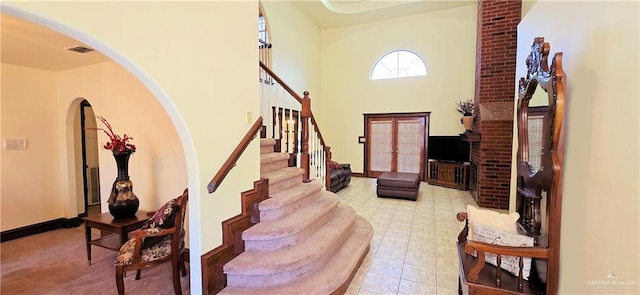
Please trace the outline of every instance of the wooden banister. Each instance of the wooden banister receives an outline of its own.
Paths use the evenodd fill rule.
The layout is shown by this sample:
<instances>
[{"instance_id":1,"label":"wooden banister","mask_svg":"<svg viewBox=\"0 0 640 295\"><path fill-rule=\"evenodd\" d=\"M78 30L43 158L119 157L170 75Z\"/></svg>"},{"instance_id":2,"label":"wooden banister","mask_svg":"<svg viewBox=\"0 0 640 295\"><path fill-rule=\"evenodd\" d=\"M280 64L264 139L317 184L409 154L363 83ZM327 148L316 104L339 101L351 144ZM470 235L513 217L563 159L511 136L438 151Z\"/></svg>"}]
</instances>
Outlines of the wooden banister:
<instances>
[{"instance_id":1,"label":"wooden banister","mask_svg":"<svg viewBox=\"0 0 640 295\"><path fill-rule=\"evenodd\" d=\"M299 135L299 166L305 170L302 181L307 182L311 180L311 162L315 167L315 177L325 179L325 185L328 190L330 187L330 175L329 162L331 159L331 154L330 147L326 143L311 109L311 105L308 91L304 91L304 96L301 96L288 85L278 76L264 63L259 60L259 67L261 70L261 79L272 81L272 83L265 87L276 87L275 93L276 97L275 102L271 107L275 109L276 114L281 107L277 105L278 103L278 92L287 93L300 104L300 128L296 131ZM266 128L272 128L275 140L280 140L282 136L282 125L281 120L278 115L269 115L275 122L271 127ZM268 100L271 104L271 91L269 90ZM310 147L310 140L312 140L314 146ZM289 109L294 109L290 104ZM311 161L312 157L311 153L313 153L313 161ZM285 91L278 91L279 88ZM285 140L288 142L288 136ZM279 100L284 102L284 99ZM287 107L282 106L283 109Z\"/></svg>"},{"instance_id":2,"label":"wooden banister","mask_svg":"<svg viewBox=\"0 0 640 295\"><path fill-rule=\"evenodd\" d=\"M270 76L277 82L293 97L300 103L302 103L302 99L300 95L298 94L289 86L278 76L262 62L259 62L260 67Z\"/></svg>"},{"instance_id":3,"label":"wooden banister","mask_svg":"<svg viewBox=\"0 0 640 295\"><path fill-rule=\"evenodd\" d=\"M260 48L272 48L272 44L265 41L261 39L258 39L258 41L260 44Z\"/></svg>"},{"instance_id":4,"label":"wooden banister","mask_svg":"<svg viewBox=\"0 0 640 295\"><path fill-rule=\"evenodd\" d=\"M323 146L326 146L326 144L321 133L317 123L314 116L312 112L311 113L311 121L313 125L314 129L317 134L320 141ZM305 96L307 96L309 92L305 92Z\"/></svg>"},{"instance_id":5,"label":"wooden banister","mask_svg":"<svg viewBox=\"0 0 640 295\"><path fill-rule=\"evenodd\" d=\"M249 144L261 129L263 120L264 119L260 116L248 131L219 170L212 179L208 185L208 189L209 193L214 193L226 176L235 165L235 164Z\"/></svg>"},{"instance_id":6,"label":"wooden banister","mask_svg":"<svg viewBox=\"0 0 640 295\"><path fill-rule=\"evenodd\" d=\"M331 147L327 145L326 144L324 140L320 130L314 116L312 112L311 113L311 121L315 131L316 132L321 144L322 145L326 155L325 162L325 186L329 191L330 187L330 170L329 163L332 158L331 149ZM306 98L308 96L308 92L306 90L304 93Z\"/></svg>"}]
</instances>

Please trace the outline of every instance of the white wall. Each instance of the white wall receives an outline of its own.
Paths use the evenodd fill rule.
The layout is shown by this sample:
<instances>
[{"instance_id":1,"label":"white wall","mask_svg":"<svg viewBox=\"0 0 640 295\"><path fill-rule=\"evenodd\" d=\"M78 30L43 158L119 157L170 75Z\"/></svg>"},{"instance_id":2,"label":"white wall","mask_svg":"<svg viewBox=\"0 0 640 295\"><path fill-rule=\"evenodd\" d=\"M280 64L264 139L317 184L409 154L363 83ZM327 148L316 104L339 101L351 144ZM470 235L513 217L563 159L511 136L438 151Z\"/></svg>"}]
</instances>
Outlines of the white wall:
<instances>
[{"instance_id":1,"label":"white wall","mask_svg":"<svg viewBox=\"0 0 640 295\"><path fill-rule=\"evenodd\" d=\"M314 23L289 1L263 1L262 3L270 31L270 40L273 45L272 54L273 70L280 77L301 96L305 90L310 92L314 114L319 113L319 108L315 106L321 95L320 82L320 30Z\"/></svg>"},{"instance_id":2,"label":"white wall","mask_svg":"<svg viewBox=\"0 0 640 295\"><path fill-rule=\"evenodd\" d=\"M60 155L65 154L60 144L61 140L56 128L58 124L56 110L59 106L55 96L56 90L56 75L52 72L4 64L1 64L2 111L1 138L27 138L27 150L2 150L1 209L1 223L2 231L70 216L66 204L67 197L63 192L63 178L60 165ZM77 211L72 212L77 217Z\"/></svg>"},{"instance_id":3,"label":"white wall","mask_svg":"<svg viewBox=\"0 0 640 295\"><path fill-rule=\"evenodd\" d=\"M51 26L104 53L122 65L147 87L167 112L180 137L186 159L190 196L189 206L191 265L191 273L200 273L200 255L221 243L221 221L239 213L239 193L252 187L252 181L259 179L259 144L254 140L215 195L209 195L205 187L252 124L247 122L247 111L257 115L257 87L246 87L257 82L257 61L256 34L258 7L257 1L155 2L5 2L2 11L29 18L33 21ZM120 108L121 117L145 121L143 109ZM95 104L96 113L112 116L116 111L115 106ZM199 293L202 285L200 275L191 275L192 293ZM132 167L150 168L139 162L150 156L138 153L132 157ZM138 191L137 178L143 183L146 176L133 174L134 190ZM125 101L134 98L117 95L108 99ZM157 150L172 147L157 144ZM126 124L116 128L126 128L132 124Z\"/></svg>"},{"instance_id":4,"label":"white wall","mask_svg":"<svg viewBox=\"0 0 640 295\"><path fill-rule=\"evenodd\" d=\"M321 116L319 120L326 140L332 148L333 158L338 161L351 163L354 172L364 172L363 145L357 143L358 136L364 135L364 113L419 112L431 112L430 135L453 135L463 133L464 129L460 122L460 116L455 110L455 102L472 98L474 93L475 71L476 5L469 5L452 9L321 31ZM418 53L426 62L429 74L425 77L369 81L369 76L372 66L384 54L395 49L408 49Z\"/></svg>"},{"instance_id":5,"label":"white wall","mask_svg":"<svg viewBox=\"0 0 640 295\"><path fill-rule=\"evenodd\" d=\"M130 173L134 186L134 192L140 200L140 210L154 211L168 200L178 195L187 187L186 164L183 151L175 128L158 102L144 86L120 66L111 62L81 68L57 73L2 64L3 110L3 137L28 137L29 149L22 151L2 151L5 155L1 168L8 173L3 173L2 186L3 219L2 230L12 229L64 217L71 218L84 211L80 133L79 128L79 104L83 97L89 101L98 115L106 117L119 135L126 133L133 137L137 148L130 161ZM99 148L99 162L101 169L101 194L106 201L116 175L115 162L110 151ZM100 131L97 138L102 144L108 140L107 136ZM106 202L101 201L102 212L108 211ZM73 143L67 146L67 138Z\"/></svg>"},{"instance_id":6,"label":"white wall","mask_svg":"<svg viewBox=\"0 0 640 295\"><path fill-rule=\"evenodd\" d=\"M640 3L636 2L556 2L538 1L531 8L518 27L518 75L522 76L526 71L524 63L534 37L543 36L551 45L551 53L563 52L563 62L567 83L567 118L562 220L560 271L560 294L639 294L640 272L638 266L640 248L639 239L639 179L639 109L639 28L638 24ZM608 278L609 273L615 274L615 278Z\"/></svg>"}]
</instances>

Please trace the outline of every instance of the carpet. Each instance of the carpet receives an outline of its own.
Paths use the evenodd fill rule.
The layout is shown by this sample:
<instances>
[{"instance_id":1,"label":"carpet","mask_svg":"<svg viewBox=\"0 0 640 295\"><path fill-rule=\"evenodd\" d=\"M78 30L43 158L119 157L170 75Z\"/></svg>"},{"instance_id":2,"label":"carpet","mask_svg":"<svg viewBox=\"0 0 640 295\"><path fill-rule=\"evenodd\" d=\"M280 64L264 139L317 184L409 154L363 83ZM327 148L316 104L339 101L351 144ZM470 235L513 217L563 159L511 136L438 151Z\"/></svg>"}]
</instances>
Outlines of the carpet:
<instances>
[{"instance_id":1,"label":"carpet","mask_svg":"<svg viewBox=\"0 0 640 295\"><path fill-rule=\"evenodd\" d=\"M0 244L0 254L1 258L0 269L1 276L0 289L0 294L53 294L117 294L114 263L117 252L92 245L92 265L88 266L84 230L84 224L79 227L68 229L60 229L9 241ZM174 294L172 280L171 263L165 263L154 267L143 270L141 280L135 281L135 271L129 272L125 278L125 294L149 295ZM189 274L181 279L183 294L189 294ZM94 239L99 236L99 231L93 230Z\"/></svg>"}]
</instances>

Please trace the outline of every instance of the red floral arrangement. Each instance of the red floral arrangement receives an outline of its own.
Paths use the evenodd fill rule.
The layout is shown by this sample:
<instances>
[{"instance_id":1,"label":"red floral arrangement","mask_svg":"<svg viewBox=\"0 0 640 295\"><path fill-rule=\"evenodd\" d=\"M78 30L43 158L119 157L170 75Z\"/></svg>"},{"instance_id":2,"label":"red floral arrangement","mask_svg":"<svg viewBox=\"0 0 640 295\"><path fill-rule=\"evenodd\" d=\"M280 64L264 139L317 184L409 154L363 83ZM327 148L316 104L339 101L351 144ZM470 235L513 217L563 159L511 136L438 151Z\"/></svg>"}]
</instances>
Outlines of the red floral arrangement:
<instances>
[{"instance_id":1,"label":"red floral arrangement","mask_svg":"<svg viewBox=\"0 0 640 295\"><path fill-rule=\"evenodd\" d=\"M128 153L132 153L136 151L136 146L128 142L134 139L126 134L125 133L122 137L114 132L111 126L106 119L100 116L96 116L107 128L107 130L100 128L95 128L95 130L101 130L110 137L110 141L104 144L104 148L112 151L113 155Z\"/></svg>"}]
</instances>

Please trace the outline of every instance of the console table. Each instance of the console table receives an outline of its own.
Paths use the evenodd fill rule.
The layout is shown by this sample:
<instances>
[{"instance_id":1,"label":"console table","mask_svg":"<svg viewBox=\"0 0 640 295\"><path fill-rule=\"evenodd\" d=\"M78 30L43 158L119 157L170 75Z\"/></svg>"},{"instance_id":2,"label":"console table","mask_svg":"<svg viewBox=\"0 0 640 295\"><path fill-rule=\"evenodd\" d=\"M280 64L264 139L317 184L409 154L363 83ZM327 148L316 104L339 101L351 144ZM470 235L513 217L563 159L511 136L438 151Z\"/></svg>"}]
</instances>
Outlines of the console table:
<instances>
[{"instance_id":1,"label":"console table","mask_svg":"<svg viewBox=\"0 0 640 295\"><path fill-rule=\"evenodd\" d=\"M469 190L469 171L470 163L466 162L463 163L447 162L429 159L428 164L427 183L442 186L464 190Z\"/></svg>"},{"instance_id":2,"label":"console table","mask_svg":"<svg viewBox=\"0 0 640 295\"><path fill-rule=\"evenodd\" d=\"M128 233L141 227L148 219L148 212L139 210L134 217L128 218L114 219L110 212L84 217L86 245L88 262L88 265L91 265L91 245L98 246L116 251L118 251L122 245L128 241ZM99 229L101 233L99 238L92 239L91 228Z\"/></svg>"}]
</instances>

